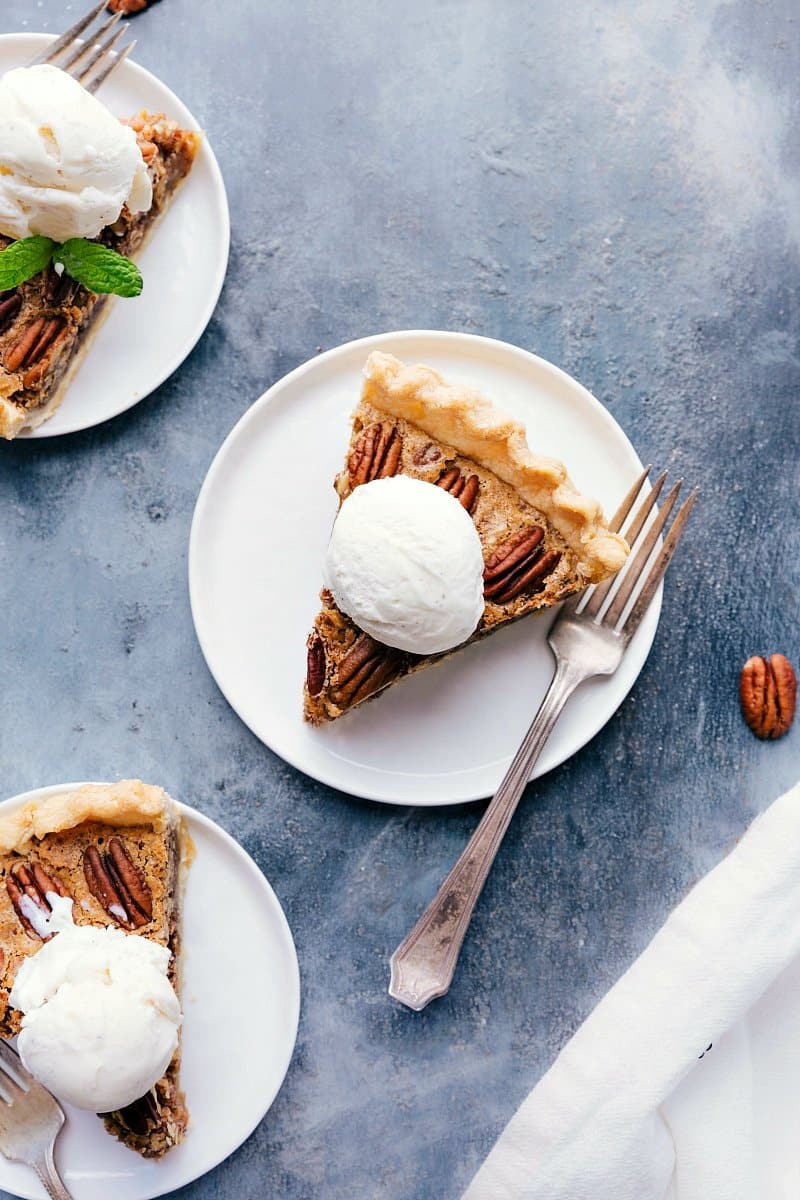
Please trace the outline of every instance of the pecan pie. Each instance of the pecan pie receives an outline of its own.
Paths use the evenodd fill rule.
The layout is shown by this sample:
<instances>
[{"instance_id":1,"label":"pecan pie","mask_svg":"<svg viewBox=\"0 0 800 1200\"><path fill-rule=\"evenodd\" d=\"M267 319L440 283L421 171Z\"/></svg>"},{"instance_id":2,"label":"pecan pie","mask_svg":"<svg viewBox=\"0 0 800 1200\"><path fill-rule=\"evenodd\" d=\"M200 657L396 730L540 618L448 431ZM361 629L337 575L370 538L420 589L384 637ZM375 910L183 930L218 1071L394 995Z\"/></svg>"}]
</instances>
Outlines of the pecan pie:
<instances>
[{"instance_id":1,"label":"pecan pie","mask_svg":"<svg viewBox=\"0 0 800 1200\"><path fill-rule=\"evenodd\" d=\"M575 490L562 463L532 454L523 427L501 412L477 392L445 382L437 372L424 366L407 366L390 355L374 351L367 360L361 400L355 412L345 466L334 482L342 503L355 488L374 480L404 474L447 490L473 518L484 556L484 612L469 642L482 638L505 624L553 604L620 569L629 551L624 539L609 531L598 505ZM416 655L385 646L363 631L338 607L329 589L322 589L322 605L307 643L307 672L304 695L305 718L313 723L333 720L409 674L442 659L445 655Z\"/></svg>"},{"instance_id":2,"label":"pecan pie","mask_svg":"<svg viewBox=\"0 0 800 1200\"><path fill-rule=\"evenodd\" d=\"M108 298L89 291L65 274L59 275L53 266L9 292L0 292L0 436L10 440L23 431L37 427L55 412L88 344L89 338L107 304ZM165 117L144 112L126 122L135 130L139 145L152 180L153 200L149 210L133 215L125 206L118 220L101 233L99 240L129 258L140 249L192 166L199 144L199 134L183 129ZM0 250L8 246L11 240L0 235Z\"/></svg>"},{"instance_id":3,"label":"pecan pie","mask_svg":"<svg viewBox=\"0 0 800 1200\"><path fill-rule=\"evenodd\" d=\"M188 863L189 843L176 806L163 790L131 779L112 785L89 785L70 793L60 793L0 817L0 1009L0 1036L7 1039L19 1032L21 1014L9 1004L9 996L20 964L39 950L48 936L40 918L49 915L48 893L73 898L73 921L78 925L115 926L168 947L171 952L169 979L178 992L180 982L180 917L183 876ZM189 1118L179 1083L180 1054L177 1050L164 1075L147 1094L120 1111L101 1114L109 1132L145 1157L160 1157L182 1140Z\"/></svg>"}]
</instances>

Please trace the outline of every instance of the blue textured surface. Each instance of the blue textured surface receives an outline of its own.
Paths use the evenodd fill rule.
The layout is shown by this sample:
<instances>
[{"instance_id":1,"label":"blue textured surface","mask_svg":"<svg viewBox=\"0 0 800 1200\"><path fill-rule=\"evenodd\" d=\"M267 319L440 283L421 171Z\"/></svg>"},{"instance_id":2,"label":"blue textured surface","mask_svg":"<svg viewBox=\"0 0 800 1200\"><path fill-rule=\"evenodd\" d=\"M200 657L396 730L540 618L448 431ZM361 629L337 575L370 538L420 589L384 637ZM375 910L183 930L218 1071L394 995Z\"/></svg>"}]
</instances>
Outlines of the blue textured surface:
<instances>
[{"instance_id":1,"label":"blue textured surface","mask_svg":"<svg viewBox=\"0 0 800 1200\"><path fill-rule=\"evenodd\" d=\"M697 4L673 0L565 5L554 0L412 0L401 6L358 1L164 0L136 21L137 57L183 97L205 126L225 174L234 222L231 268L218 310L197 350L158 393L106 427L61 439L0 446L0 791L4 794L71 778L142 775L206 812L237 836L271 879L295 932L305 989L299 1043L285 1086L263 1125L234 1157L181 1196L455 1200L518 1104L592 1006L645 944L688 886L718 860L755 814L799 775L800 726L779 744L759 744L741 723L737 671L748 653L782 650L798 661L798 489L800 314L797 291L800 214L798 14L793 0ZM209 676L191 629L185 553L194 500L214 452L243 410L274 380L316 351L357 336L399 327L448 327L497 336L534 350L574 374L609 406L643 456L699 484L704 495L668 584L656 646L630 698L602 733L570 762L530 788L481 899L451 994L416 1016L387 998L387 957L422 909L476 824L480 808L413 812L360 803L307 780L263 749L226 705ZM0 28L60 30L76 17L82 2L4 0Z\"/></svg>"}]
</instances>

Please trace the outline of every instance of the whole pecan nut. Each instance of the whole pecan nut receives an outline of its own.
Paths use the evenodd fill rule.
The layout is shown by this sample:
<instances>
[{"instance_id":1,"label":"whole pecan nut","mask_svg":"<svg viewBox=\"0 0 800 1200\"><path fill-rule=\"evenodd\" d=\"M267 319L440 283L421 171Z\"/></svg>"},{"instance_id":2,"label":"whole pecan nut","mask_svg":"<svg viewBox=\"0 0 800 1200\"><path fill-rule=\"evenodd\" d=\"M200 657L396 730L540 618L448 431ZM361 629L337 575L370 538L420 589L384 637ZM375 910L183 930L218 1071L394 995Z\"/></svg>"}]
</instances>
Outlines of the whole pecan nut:
<instances>
[{"instance_id":1,"label":"whole pecan nut","mask_svg":"<svg viewBox=\"0 0 800 1200\"><path fill-rule=\"evenodd\" d=\"M797 683L794 670L788 659L782 654L772 654L768 659L760 656L753 656L745 663L740 676L740 700L745 721L757 737L764 739L776 739L786 734L793 723L796 704Z\"/></svg>"},{"instance_id":2,"label":"whole pecan nut","mask_svg":"<svg viewBox=\"0 0 800 1200\"><path fill-rule=\"evenodd\" d=\"M348 459L348 471L351 489L375 479L394 476L398 470L402 448L402 438L396 426L376 422L364 428L352 449Z\"/></svg>"},{"instance_id":3,"label":"whole pecan nut","mask_svg":"<svg viewBox=\"0 0 800 1200\"><path fill-rule=\"evenodd\" d=\"M555 550L543 551L544 532L538 525L510 538L499 547L484 564L484 598L498 604L508 603L524 592L539 590L560 559L560 552Z\"/></svg>"},{"instance_id":4,"label":"whole pecan nut","mask_svg":"<svg viewBox=\"0 0 800 1200\"><path fill-rule=\"evenodd\" d=\"M366 633L362 633L340 663L336 675L336 685L330 693L334 703L343 708L354 705L376 692L396 675L402 661L398 652L377 642Z\"/></svg>"},{"instance_id":5,"label":"whole pecan nut","mask_svg":"<svg viewBox=\"0 0 800 1200\"><path fill-rule=\"evenodd\" d=\"M6 889L12 904L23 927L28 935L44 941L48 941L53 934L44 934L40 931L45 928L43 923L49 916L52 910L48 896L54 894L64 897L69 897L69 892L58 877L49 873L36 861L16 864L6 878Z\"/></svg>"},{"instance_id":6,"label":"whole pecan nut","mask_svg":"<svg viewBox=\"0 0 800 1200\"><path fill-rule=\"evenodd\" d=\"M479 477L475 473L465 477L456 465L444 471L436 482L437 486L449 492L453 497L458 499L463 507L472 515L479 495L480 486Z\"/></svg>"},{"instance_id":7,"label":"whole pecan nut","mask_svg":"<svg viewBox=\"0 0 800 1200\"><path fill-rule=\"evenodd\" d=\"M146 881L119 838L115 837L109 840L107 852L101 853L97 846L88 846L84 854L83 863L85 879L90 892L117 924L128 930L139 928L151 922L153 914L152 894Z\"/></svg>"}]
</instances>

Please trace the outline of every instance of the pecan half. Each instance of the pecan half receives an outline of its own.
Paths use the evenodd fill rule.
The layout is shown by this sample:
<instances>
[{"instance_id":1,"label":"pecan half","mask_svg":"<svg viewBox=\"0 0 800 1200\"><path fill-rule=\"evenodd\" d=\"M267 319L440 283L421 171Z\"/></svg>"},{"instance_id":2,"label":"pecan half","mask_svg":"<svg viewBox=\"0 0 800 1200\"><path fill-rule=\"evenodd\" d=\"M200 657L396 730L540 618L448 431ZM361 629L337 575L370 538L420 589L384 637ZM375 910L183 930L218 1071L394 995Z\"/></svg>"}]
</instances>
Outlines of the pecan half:
<instances>
[{"instance_id":1,"label":"pecan half","mask_svg":"<svg viewBox=\"0 0 800 1200\"><path fill-rule=\"evenodd\" d=\"M95 846L87 847L83 860L84 873L89 890L116 923L128 930L140 928L152 919L153 911L152 895L146 881L119 838L114 837L109 842L107 851L103 853Z\"/></svg>"},{"instance_id":2,"label":"pecan half","mask_svg":"<svg viewBox=\"0 0 800 1200\"><path fill-rule=\"evenodd\" d=\"M72 301L80 285L65 272L60 276L53 270L47 275L46 292L49 302L54 305L60 305Z\"/></svg>"},{"instance_id":3,"label":"pecan half","mask_svg":"<svg viewBox=\"0 0 800 1200\"><path fill-rule=\"evenodd\" d=\"M153 917L153 903L152 894L146 880L138 866L133 862L121 840L114 836L109 842L108 855L115 871L118 883L122 886L124 898L130 908L130 901L148 921Z\"/></svg>"},{"instance_id":4,"label":"pecan half","mask_svg":"<svg viewBox=\"0 0 800 1200\"><path fill-rule=\"evenodd\" d=\"M397 473L402 449L402 437L396 427L375 422L362 431L348 458L348 470L351 489L377 478L384 478L393 476Z\"/></svg>"},{"instance_id":5,"label":"pecan half","mask_svg":"<svg viewBox=\"0 0 800 1200\"><path fill-rule=\"evenodd\" d=\"M161 1122L161 1111L154 1087L143 1096L118 1111L118 1115L123 1124L134 1134L145 1135Z\"/></svg>"},{"instance_id":6,"label":"pecan half","mask_svg":"<svg viewBox=\"0 0 800 1200\"><path fill-rule=\"evenodd\" d=\"M2 332L8 327L20 308L22 303L21 295L15 290L1 294L3 299L0 299L0 332Z\"/></svg>"},{"instance_id":7,"label":"pecan half","mask_svg":"<svg viewBox=\"0 0 800 1200\"><path fill-rule=\"evenodd\" d=\"M30 388L39 384L49 367L55 350L69 335L66 326L55 318L56 326L54 331L52 323L42 336L40 342L29 357L27 366L22 380L24 388ZM42 345L46 335L47 341Z\"/></svg>"},{"instance_id":8,"label":"pecan half","mask_svg":"<svg viewBox=\"0 0 800 1200\"><path fill-rule=\"evenodd\" d=\"M791 726L794 718L796 702L797 683L794 670L788 659L782 654L772 654L769 659L759 656L752 656L745 664L740 675L740 698L743 715L749 727L760 739L776 739L786 734Z\"/></svg>"},{"instance_id":9,"label":"pecan half","mask_svg":"<svg viewBox=\"0 0 800 1200\"><path fill-rule=\"evenodd\" d=\"M363 632L338 666L336 686L331 692L331 698L338 706L343 708L355 705L384 686L397 672L401 663L400 653L378 642Z\"/></svg>"},{"instance_id":10,"label":"pecan half","mask_svg":"<svg viewBox=\"0 0 800 1200\"><path fill-rule=\"evenodd\" d=\"M46 317L40 317L25 327L21 334L9 348L5 358L5 367L10 372L16 371L24 362L41 335L46 323Z\"/></svg>"},{"instance_id":11,"label":"pecan half","mask_svg":"<svg viewBox=\"0 0 800 1200\"><path fill-rule=\"evenodd\" d=\"M453 497L458 499L468 513L472 514L479 495L480 485L478 476L475 474L465 477L457 466L446 469L436 482L437 486L449 492Z\"/></svg>"},{"instance_id":12,"label":"pecan half","mask_svg":"<svg viewBox=\"0 0 800 1200\"><path fill-rule=\"evenodd\" d=\"M419 448L413 453L413 461L416 466L426 466L431 464L440 460L442 456L442 452L433 442L429 442Z\"/></svg>"},{"instance_id":13,"label":"pecan half","mask_svg":"<svg viewBox=\"0 0 800 1200\"><path fill-rule=\"evenodd\" d=\"M324 685L326 670L326 655L324 643L318 634L314 633L309 641L307 652L307 674L306 678L307 690L312 697L318 696Z\"/></svg>"},{"instance_id":14,"label":"pecan half","mask_svg":"<svg viewBox=\"0 0 800 1200\"><path fill-rule=\"evenodd\" d=\"M487 561L484 568L484 598L498 604L508 603L525 591L539 590L560 559L560 552L553 550L543 552L544 531L538 526L509 539L499 547Z\"/></svg>"},{"instance_id":15,"label":"pecan half","mask_svg":"<svg viewBox=\"0 0 800 1200\"><path fill-rule=\"evenodd\" d=\"M11 373L23 367L30 368L41 362L51 346L64 327L64 323L61 317L48 317L41 316L28 325L8 349L5 359L5 367ZM33 382L40 381L36 378Z\"/></svg>"},{"instance_id":16,"label":"pecan half","mask_svg":"<svg viewBox=\"0 0 800 1200\"><path fill-rule=\"evenodd\" d=\"M52 910L47 896L53 893L67 898L70 894L58 877L51 875L37 862L15 864L6 879L6 889L12 904L23 927L28 935L46 942L52 935L43 936L37 927L37 912L44 918L48 918Z\"/></svg>"}]
</instances>

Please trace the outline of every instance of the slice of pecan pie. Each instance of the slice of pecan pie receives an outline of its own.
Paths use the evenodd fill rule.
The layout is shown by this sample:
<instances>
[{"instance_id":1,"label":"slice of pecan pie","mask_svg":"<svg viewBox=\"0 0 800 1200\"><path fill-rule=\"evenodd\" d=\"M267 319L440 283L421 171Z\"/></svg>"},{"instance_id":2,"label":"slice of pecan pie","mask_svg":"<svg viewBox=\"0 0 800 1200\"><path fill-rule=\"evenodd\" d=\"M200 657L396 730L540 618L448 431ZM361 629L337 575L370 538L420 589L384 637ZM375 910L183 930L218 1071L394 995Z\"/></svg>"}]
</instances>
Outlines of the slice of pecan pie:
<instances>
[{"instance_id":1,"label":"slice of pecan pie","mask_svg":"<svg viewBox=\"0 0 800 1200\"><path fill-rule=\"evenodd\" d=\"M598 504L576 492L562 463L532 454L523 428L475 391L445 382L437 372L424 366L407 366L390 355L374 351L367 360L361 400L355 412L346 465L334 483L342 503L358 485L401 473L448 490L472 516L484 554L484 613L468 644L527 614L549 606L620 569L629 551L626 542L608 529ZM333 720L408 675L450 654L419 656L385 646L367 634L338 608L330 591L322 589L322 605L307 644L307 672L304 700L305 718L313 723Z\"/></svg>"},{"instance_id":2,"label":"slice of pecan pie","mask_svg":"<svg viewBox=\"0 0 800 1200\"><path fill-rule=\"evenodd\" d=\"M0 933L0 1037L10 1038L20 1031L21 1015L8 1000L20 964L39 950L48 936L46 919L50 912L49 893L73 898L73 921L78 925L115 926L168 947L172 954L168 976L176 991L180 992L180 923L183 876L188 863L189 841L176 805L163 790L132 779L112 785L89 785L70 793L59 793L0 817ZM164 1075L148 1093L119 1112L101 1114L109 1132L145 1157L160 1157L182 1140L189 1118L179 1083L180 1052L178 1048Z\"/></svg>"},{"instance_id":3,"label":"slice of pecan pie","mask_svg":"<svg viewBox=\"0 0 800 1200\"><path fill-rule=\"evenodd\" d=\"M86 290L66 274L59 275L52 266L9 292L0 292L0 436L9 439L46 421L56 411L109 298ZM152 181L153 198L150 210L132 215L125 206L117 221L103 231L98 240L129 258L141 248L190 171L199 146L199 135L161 116L144 112L126 122L133 128ZM0 250L8 247L10 240L0 235Z\"/></svg>"}]
</instances>

